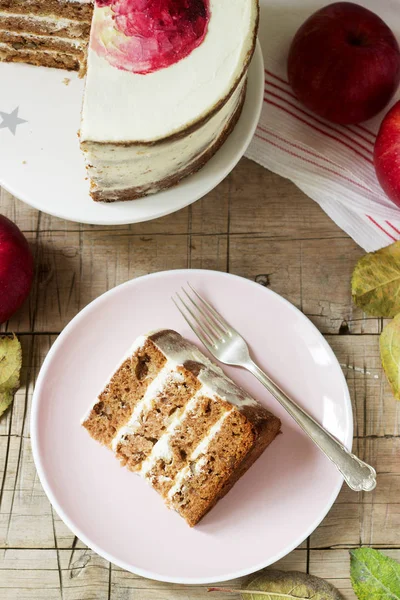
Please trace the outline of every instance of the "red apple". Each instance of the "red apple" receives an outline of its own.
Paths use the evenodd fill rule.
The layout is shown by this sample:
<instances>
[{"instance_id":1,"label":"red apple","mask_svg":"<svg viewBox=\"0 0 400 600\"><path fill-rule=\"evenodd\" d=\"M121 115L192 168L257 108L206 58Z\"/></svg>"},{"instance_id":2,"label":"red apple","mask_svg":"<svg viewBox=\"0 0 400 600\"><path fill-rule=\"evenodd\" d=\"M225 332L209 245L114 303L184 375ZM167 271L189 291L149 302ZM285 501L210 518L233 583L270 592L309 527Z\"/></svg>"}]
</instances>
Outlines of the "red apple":
<instances>
[{"instance_id":1,"label":"red apple","mask_svg":"<svg viewBox=\"0 0 400 600\"><path fill-rule=\"evenodd\" d=\"M3 215L0 215L0 323L7 321L16 311L21 305L27 297L31 288L33 277L33 257L27 241L23 234L15 224Z\"/></svg>"},{"instance_id":2,"label":"red apple","mask_svg":"<svg viewBox=\"0 0 400 600\"><path fill-rule=\"evenodd\" d=\"M288 60L288 73L289 81L296 95L305 106L327 120L341 124L352 124L361 122L371 118L383 109L392 97L398 86L400 79L400 53L399 46L391 30L380 17L362 6L348 2L337 2L319 10L309 17L296 33L290 48Z\"/></svg>"},{"instance_id":3,"label":"red apple","mask_svg":"<svg viewBox=\"0 0 400 600\"><path fill-rule=\"evenodd\" d=\"M374 161L376 173L380 184L388 196L396 205L400 207L400 101L398 101L387 114L383 120L375 142L374 153Z\"/></svg>"}]
</instances>

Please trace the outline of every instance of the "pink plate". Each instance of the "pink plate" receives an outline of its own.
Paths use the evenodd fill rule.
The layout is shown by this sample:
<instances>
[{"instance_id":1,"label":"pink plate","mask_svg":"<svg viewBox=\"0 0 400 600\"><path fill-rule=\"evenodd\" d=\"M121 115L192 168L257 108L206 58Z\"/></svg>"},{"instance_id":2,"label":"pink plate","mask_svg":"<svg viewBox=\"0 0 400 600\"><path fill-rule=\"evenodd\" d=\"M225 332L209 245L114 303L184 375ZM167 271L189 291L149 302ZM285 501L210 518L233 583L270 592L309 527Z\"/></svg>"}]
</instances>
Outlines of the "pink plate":
<instances>
[{"instance_id":1,"label":"pink plate","mask_svg":"<svg viewBox=\"0 0 400 600\"><path fill-rule=\"evenodd\" d=\"M300 544L318 525L330 509L342 485L342 478L331 463L309 440L265 389L248 373L237 368L224 368L232 378L283 420L283 433L226 496L197 527L190 529L176 513L167 510L159 496L141 479L120 466L110 451L95 443L80 425L81 418L126 350L138 335L157 328L172 328L198 343L171 300L171 295L189 280L247 339L259 364L291 395L350 449L352 438L352 411L346 382L336 358L321 334L303 314L281 297L256 283L228 274L202 270L176 270L145 276L120 285L100 297L79 313L60 335L43 364L34 393L31 429L34 459L43 487L57 512L71 530L87 545L108 560L132 572L157 580L188 584L203 584L230 579L253 572L278 560Z\"/></svg>"}]
</instances>

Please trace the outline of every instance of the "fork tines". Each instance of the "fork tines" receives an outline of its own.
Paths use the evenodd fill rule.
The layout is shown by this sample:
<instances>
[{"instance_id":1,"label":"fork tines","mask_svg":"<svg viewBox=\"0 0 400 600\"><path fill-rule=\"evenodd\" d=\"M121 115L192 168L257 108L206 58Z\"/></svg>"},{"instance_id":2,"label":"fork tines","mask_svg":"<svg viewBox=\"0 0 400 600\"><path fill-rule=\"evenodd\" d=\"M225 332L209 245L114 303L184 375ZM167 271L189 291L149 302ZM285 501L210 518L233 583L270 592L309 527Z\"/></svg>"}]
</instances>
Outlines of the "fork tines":
<instances>
[{"instance_id":1,"label":"fork tines","mask_svg":"<svg viewBox=\"0 0 400 600\"><path fill-rule=\"evenodd\" d=\"M188 283L189 291L182 287L183 297L178 293L172 299L186 321L194 332L206 347L217 347L219 343L223 342L225 338L231 336L231 328L222 316Z\"/></svg>"}]
</instances>

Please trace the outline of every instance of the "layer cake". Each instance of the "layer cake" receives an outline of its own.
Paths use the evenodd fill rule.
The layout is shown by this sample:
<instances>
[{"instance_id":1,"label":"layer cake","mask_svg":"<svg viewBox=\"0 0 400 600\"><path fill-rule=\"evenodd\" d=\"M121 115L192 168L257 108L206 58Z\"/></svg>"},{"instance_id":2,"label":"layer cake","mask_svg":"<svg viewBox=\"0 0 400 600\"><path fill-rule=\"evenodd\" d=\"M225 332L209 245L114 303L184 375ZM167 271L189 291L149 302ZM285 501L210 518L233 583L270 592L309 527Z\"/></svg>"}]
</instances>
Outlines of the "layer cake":
<instances>
[{"instance_id":1,"label":"layer cake","mask_svg":"<svg viewBox=\"0 0 400 600\"><path fill-rule=\"evenodd\" d=\"M95 5L88 55L87 76L82 115L81 141L92 186L91 191L93 199L107 202L134 199L168 188L203 166L224 142L239 118L245 97L247 69L255 48L258 23L258 0L103 0Z\"/></svg>"},{"instance_id":2,"label":"layer cake","mask_svg":"<svg viewBox=\"0 0 400 600\"><path fill-rule=\"evenodd\" d=\"M86 65L86 53L89 37L93 7L91 0L0 0L0 60L8 62L22 62L35 65L80 71L83 75Z\"/></svg>"},{"instance_id":3,"label":"layer cake","mask_svg":"<svg viewBox=\"0 0 400 600\"><path fill-rule=\"evenodd\" d=\"M248 67L255 48L259 15L258 0L96 0L4 0L0 0L0 60L76 70L82 75L87 71L80 132L80 139L90 181L90 192L93 200L108 202L137 199L169 188L204 166L226 140L239 119L245 99Z\"/></svg>"},{"instance_id":4,"label":"layer cake","mask_svg":"<svg viewBox=\"0 0 400 600\"><path fill-rule=\"evenodd\" d=\"M178 512L190 526L196 525L200 520L249 468L280 431L280 421L233 382L192 344L173 330L161 330L138 338L83 419L82 424L94 439L112 449L122 465L142 476L163 498L168 507Z\"/></svg>"}]
</instances>

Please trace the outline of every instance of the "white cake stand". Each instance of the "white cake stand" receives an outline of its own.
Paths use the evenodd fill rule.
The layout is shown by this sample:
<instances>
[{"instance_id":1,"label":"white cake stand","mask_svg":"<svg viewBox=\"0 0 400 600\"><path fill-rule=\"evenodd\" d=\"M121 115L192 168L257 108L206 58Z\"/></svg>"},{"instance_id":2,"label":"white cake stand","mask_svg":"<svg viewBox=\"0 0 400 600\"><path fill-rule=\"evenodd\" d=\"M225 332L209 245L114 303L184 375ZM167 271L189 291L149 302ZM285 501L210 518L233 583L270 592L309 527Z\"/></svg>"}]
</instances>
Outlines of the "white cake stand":
<instances>
[{"instance_id":1,"label":"white cake stand","mask_svg":"<svg viewBox=\"0 0 400 600\"><path fill-rule=\"evenodd\" d=\"M97 225L126 224L151 220L174 212L198 200L220 183L234 167L243 155L251 140L257 125L262 107L264 88L264 67L261 49L258 43L249 72L248 90L243 112L235 129L223 146L201 171L185 179L176 187L139 200L106 204L94 202L89 195L89 186L77 135L84 83L76 74L55 69L39 68L26 65L0 63L1 94L0 99L0 185L28 204L41 211L67 220Z\"/></svg>"}]
</instances>

